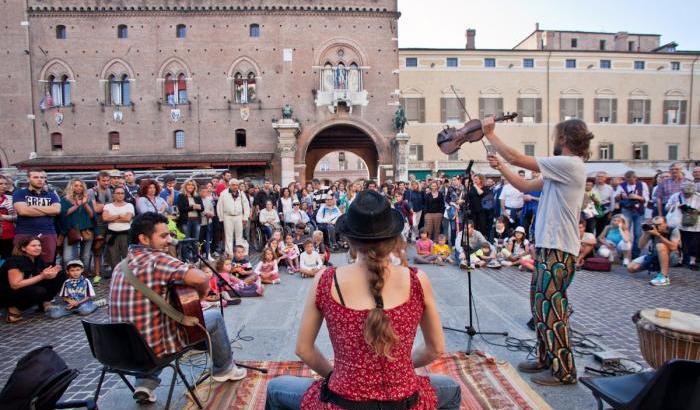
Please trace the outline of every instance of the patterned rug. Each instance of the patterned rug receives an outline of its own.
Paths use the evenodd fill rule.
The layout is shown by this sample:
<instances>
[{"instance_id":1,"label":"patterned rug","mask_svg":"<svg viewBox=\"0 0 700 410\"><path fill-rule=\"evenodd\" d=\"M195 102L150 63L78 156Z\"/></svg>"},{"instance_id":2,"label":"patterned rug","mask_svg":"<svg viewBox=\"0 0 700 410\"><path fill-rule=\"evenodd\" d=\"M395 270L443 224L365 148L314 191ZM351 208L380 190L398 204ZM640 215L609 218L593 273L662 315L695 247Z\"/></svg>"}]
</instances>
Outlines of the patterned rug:
<instances>
[{"instance_id":1,"label":"patterned rug","mask_svg":"<svg viewBox=\"0 0 700 410\"><path fill-rule=\"evenodd\" d=\"M496 361L493 357L479 352L469 355L459 352L445 355L428 366L418 370L419 374L433 373L447 375L458 381L462 389L462 398L461 409L550 409L552 408L523 380L515 369L507 362ZM267 382L277 375L287 375L313 377L314 373L300 362L294 361L283 362L259 361L243 362L252 366L267 368L269 372L265 375L258 372L249 371L248 376L242 382L214 384L210 393L208 382L203 383L197 390L199 398L203 401L209 396L209 401L204 403L205 409L256 410L264 410ZM187 394L187 410L197 409Z\"/></svg>"}]
</instances>

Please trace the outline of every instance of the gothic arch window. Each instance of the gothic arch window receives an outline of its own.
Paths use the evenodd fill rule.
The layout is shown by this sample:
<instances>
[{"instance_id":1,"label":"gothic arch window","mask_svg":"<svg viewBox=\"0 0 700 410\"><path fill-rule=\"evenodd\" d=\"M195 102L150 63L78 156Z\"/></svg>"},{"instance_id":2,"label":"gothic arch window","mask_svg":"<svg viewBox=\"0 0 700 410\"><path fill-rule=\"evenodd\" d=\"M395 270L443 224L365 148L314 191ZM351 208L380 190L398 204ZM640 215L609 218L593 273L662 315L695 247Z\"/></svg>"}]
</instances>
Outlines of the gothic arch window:
<instances>
[{"instance_id":1,"label":"gothic arch window","mask_svg":"<svg viewBox=\"0 0 700 410\"><path fill-rule=\"evenodd\" d=\"M335 77L335 90L347 90L347 70L344 63L340 62L336 68Z\"/></svg>"},{"instance_id":2,"label":"gothic arch window","mask_svg":"<svg viewBox=\"0 0 700 410\"><path fill-rule=\"evenodd\" d=\"M255 38L261 37L260 36L260 25L256 23L252 24L251 24L249 28L249 36Z\"/></svg>"},{"instance_id":3,"label":"gothic arch window","mask_svg":"<svg viewBox=\"0 0 700 410\"><path fill-rule=\"evenodd\" d=\"M257 96L256 89L256 77L255 73L251 71L244 75L244 74L239 71L234 74L234 102L240 104L246 104L255 101Z\"/></svg>"},{"instance_id":4,"label":"gothic arch window","mask_svg":"<svg viewBox=\"0 0 700 410\"><path fill-rule=\"evenodd\" d=\"M349 91L362 91L361 81L360 70L358 65L354 62L352 62L348 71L348 80L347 87Z\"/></svg>"},{"instance_id":5,"label":"gothic arch window","mask_svg":"<svg viewBox=\"0 0 700 410\"><path fill-rule=\"evenodd\" d=\"M54 75L50 75L48 78L47 87L42 106L51 107L71 106L71 86L70 81L67 75L58 76Z\"/></svg>"},{"instance_id":6,"label":"gothic arch window","mask_svg":"<svg viewBox=\"0 0 700 410\"><path fill-rule=\"evenodd\" d=\"M56 38L59 39L66 39L67 37L67 33L66 26L64 25L57 25L56 28Z\"/></svg>"},{"instance_id":7,"label":"gothic arch window","mask_svg":"<svg viewBox=\"0 0 700 410\"><path fill-rule=\"evenodd\" d=\"M185 148L185 132L182 130L176 130L174 133L174 147L177 149L181 149Z\"/></svg>"},{"instance_id":8,"label":"gothic arch window","mask_svg":"<svg viewBox=\"0 0 700 410\"><path fill-rule=\"evenodd\" d=\"M341 91L348 91L357 92L362 91L363 87L362 80L362 73L360 68L357 63L353 62L347 67L341 60L335 67L329 62L325 62L321 75L321 89L326 92Z\"/></svg>"},{"instance_id":9,"label":"gothic arch window","mask_svg":"<svg viewBox=\"0 0 700 410\"><path fill-rule=\"evenodd\" d=\"M111 105L124 105L126 106L131 105L130 92L130 81L127 74L120 75L111 74L108 79L108 97L107 102Z\"/></svg>"},{"instance_id":10,"label":"gothic arch window","mask_svg":"<svg viewBox=\"0 0 700 410\"><path fill-rule=\"evenodd\" d=\"M326 62L323 69L322 76L322 90L325 91L332 92L335 88L334 84L335 70L330 62Z\"/></svg>"},{"instance_id":11,"label":"gothic arch window","mask_svg":"<svg viewBox=\"0 0 700 410\"><path fill-rule=\"evenodd\" d=\"M127 25L122 24L118 26L117 31L117 35L119 39L124 39L128 38L128 29Z\"/></svg>"},{"instance_id":12,"label":"gothic arch window","mask_svg":"<svg viewBox=\"0 0 700 410\"><path fill-rule=\"evenodd\" d=\"M188 102L187 89L187 81L184 73L180 73L176 75L171 73L167 73L164 80L164 84L165 102L170 105L185 104Z\"/></svg>"}]
</instances>

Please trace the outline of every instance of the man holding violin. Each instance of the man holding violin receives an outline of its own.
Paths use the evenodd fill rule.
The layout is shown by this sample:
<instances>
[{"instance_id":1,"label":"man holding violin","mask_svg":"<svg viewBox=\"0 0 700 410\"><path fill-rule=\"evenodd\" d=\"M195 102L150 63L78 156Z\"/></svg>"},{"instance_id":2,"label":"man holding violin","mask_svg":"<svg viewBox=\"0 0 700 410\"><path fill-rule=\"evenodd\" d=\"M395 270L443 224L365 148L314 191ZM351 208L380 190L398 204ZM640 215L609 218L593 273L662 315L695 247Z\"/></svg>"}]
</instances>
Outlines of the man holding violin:
<instances>
[{"instance_id":1,"label":"man holding violin","mask_svg":"<svg viewBox=\"0 0 700 410\"><path fill-rule=\"evenodd\" d=\"M533 382L543 385L555 386L576 383L576 372L569 334L569 315L566 291L574 278L576 257L579 252L580 242L578 232L578 222L586 178L584 162L590 157L589 145L593 136L583 121L575 119L562 122L556 125L554 132L554 155L549 157L530 157L509 146L495 134L495 118L487 117L483 122L482 132L498 154L489 150L488 159L490 166L500 171L503 177L521 192L542 192L535 221L536 270L533 274L530 294L531 308L536 327L538 346L538 356L536 361L526 361L517 366L520 371L528 373L539 373L551 368L551 374L539 374L532 377ZM504 162L542 174L539 178L527 180L516 173Z\"/></svg>"}]
</instances>

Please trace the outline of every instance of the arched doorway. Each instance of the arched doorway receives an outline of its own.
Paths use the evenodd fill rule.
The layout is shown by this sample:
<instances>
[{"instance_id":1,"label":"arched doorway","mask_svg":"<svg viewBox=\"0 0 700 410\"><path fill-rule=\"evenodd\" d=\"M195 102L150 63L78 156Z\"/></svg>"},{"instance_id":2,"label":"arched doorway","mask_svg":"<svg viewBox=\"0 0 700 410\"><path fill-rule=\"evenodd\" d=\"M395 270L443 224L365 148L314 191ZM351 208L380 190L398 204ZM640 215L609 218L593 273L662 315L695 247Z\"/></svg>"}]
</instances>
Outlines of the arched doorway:
<instances>
[{"instance_id":1,"label":"arched doorway","mask_svg":"<svg viewBox=\"0 0 700 410\"><path fill-rule=\"evenodd\" d=\"M369 172L367 164L363 158L350 151L342 151L338 150L327 154L318 161L313 174L313 178L321 180L324 184L328 185L336 181L344 180L353 182L359 180L367 180L369 177Z\"/></svg>"},{"instance_id":2,"label":"arched doorway","mask_svg":"<svg viewBox=\"0 0 700 410\"><path fill-rule=\"evenodd\" d=\"M305 165L305 180L309 181L313 178L315 169L320 160L328 154L334 152L351 152L363 160L366 165L369 178L376 179L379 166L379 155L377 147L373 139L363 130L355 126L347 124L333 125L322 130L315 135L307 147L304 159Z\"/></svg>"}]
</instances>

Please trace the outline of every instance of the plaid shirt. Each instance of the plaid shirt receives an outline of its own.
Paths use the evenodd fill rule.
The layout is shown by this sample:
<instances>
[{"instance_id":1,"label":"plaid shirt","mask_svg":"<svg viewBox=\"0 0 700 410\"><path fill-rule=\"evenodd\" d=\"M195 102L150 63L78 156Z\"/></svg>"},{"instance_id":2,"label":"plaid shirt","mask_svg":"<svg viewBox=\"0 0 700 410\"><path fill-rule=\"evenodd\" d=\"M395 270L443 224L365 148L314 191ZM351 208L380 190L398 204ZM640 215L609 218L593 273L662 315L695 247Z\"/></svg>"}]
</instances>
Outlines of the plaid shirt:
<instances>
[{"instance_id":1,"label":"plaid shirt","mask_svg":"<svg viewBox=\"0 0 700 410\"><path fill-rule=\"evenodd\" d=\"M158 357L174 353L182 349L186 345L176 322L171 319L161 312L157 305L153 303L134 288L126 281L120 267L115 267L112 278L110 289L110 322L132 322ZM168 298L168 283L174 281L182 281L190 266L162 251L150 249L142 246L135 245L130 247L128 255L130 269L138 279L164 298Z\"/></svg>"},{"instance_id":2,"label":"plaid shirt","mask_svg":"<svg viewBox=\"0 0 700 410\"><path fill-rule=\"evenodd\" d=\"M660 198L662 202L662 206L666 206L671 196L676 193L681 191L681 185L687 181L692 181L686 178L682 178L680 181L676 181L672 178L668 178L661 183L656 190L655 200L656 199Z\"/></svg>"}]
</instances>

